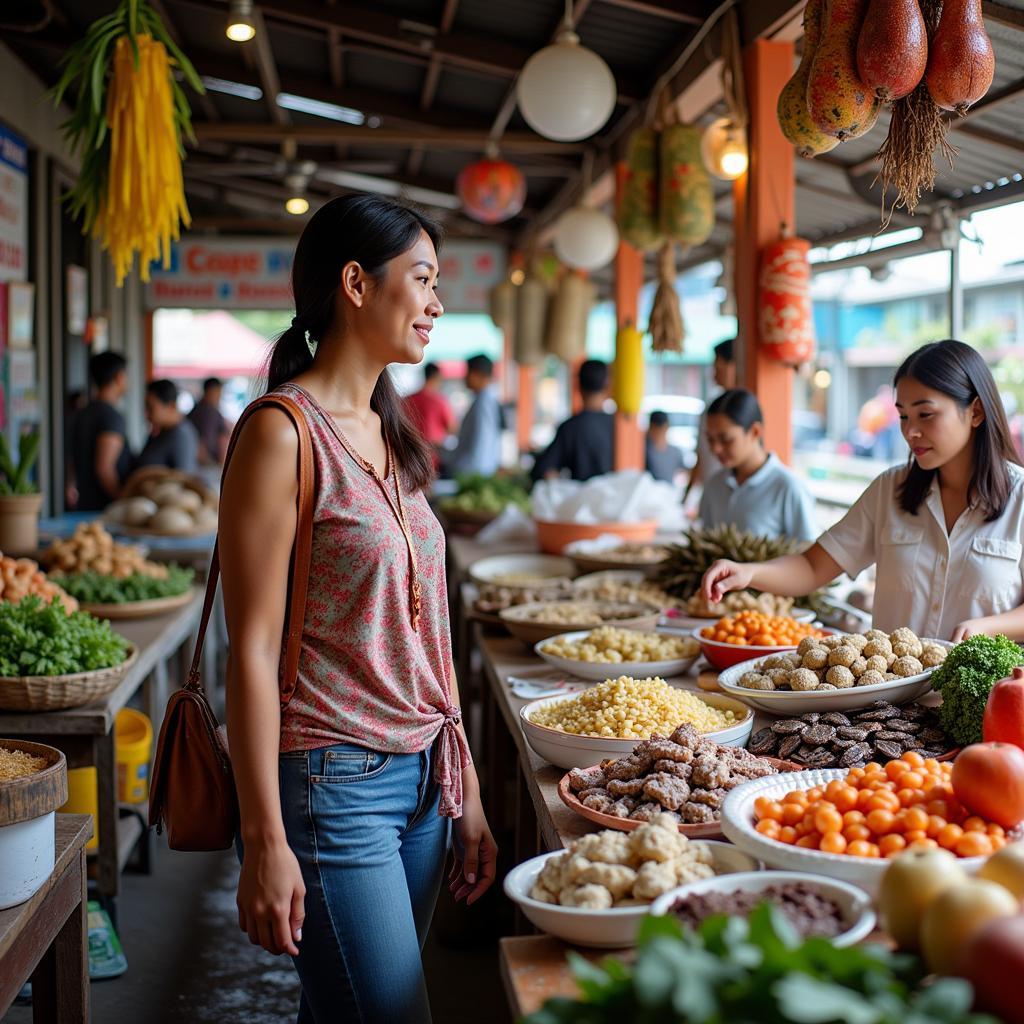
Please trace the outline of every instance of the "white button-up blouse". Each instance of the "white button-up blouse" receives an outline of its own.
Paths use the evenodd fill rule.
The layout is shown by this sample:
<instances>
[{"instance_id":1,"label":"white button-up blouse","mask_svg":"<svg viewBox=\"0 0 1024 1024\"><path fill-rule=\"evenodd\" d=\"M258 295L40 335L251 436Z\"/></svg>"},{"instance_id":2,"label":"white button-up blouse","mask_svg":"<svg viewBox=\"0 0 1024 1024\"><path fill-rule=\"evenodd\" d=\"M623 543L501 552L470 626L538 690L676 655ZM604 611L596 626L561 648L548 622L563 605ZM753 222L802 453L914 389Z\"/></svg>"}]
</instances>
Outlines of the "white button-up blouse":
<instances>
[{"instance_id":1,"label":"white button-up blouse","mask_svg":"<svg viewBox=\"0 0 1024 1024\"><path fill-rule=\"evenodd\" d=\"M973 504L958 519L951 532L947 533L937 478L915 516L901 510L897 501L897 490L907 469L899 466L880 475L850 509L844 518L817 541L852 579L874 562L877 566L873 617L875 627L888 631L907 625L921 637L949 639L957 625L964 620L1004 613L1024 603L1024 470L1010 463L1011 492L1001 516L989 523Z\"/></svg>"}]
</instances>

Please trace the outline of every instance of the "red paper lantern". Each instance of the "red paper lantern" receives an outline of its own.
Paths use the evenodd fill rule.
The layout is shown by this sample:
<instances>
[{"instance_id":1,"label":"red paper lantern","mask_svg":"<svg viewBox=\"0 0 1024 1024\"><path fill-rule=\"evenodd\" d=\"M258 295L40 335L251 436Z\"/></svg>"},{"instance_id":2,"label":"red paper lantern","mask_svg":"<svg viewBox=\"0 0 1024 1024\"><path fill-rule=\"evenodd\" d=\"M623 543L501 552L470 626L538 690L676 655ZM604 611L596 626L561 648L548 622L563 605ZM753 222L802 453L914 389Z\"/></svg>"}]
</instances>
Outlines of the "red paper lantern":
<instances>
[{"instance_id":1,"label":"red paper lantern","mask_svg":"<svg viewBox=\"0 0 1024 1024\"><path fill-rule=\"evenodd\" d=\"M759 341L770 357L791 365L805 363L813 358L816 349L810 289L810 266L807 255L811 245L806 239L785 238L766 247L762 252L759 288Z\"/></svg>"},{"instance_id":2,"label":"red paper lantern","mask_svg":"<svg viewBox=\"0 0 1024 1024\"><path fill-rule=\"evenodd\" d=\"M522 210L526 195L526 184L524 176L517 167L503 160L491 159L482 159L466 166L459 173L456 184L457 193L468 215L477 221L487 224L496 224L514 217Z\"/></svg>"}]
</instances>

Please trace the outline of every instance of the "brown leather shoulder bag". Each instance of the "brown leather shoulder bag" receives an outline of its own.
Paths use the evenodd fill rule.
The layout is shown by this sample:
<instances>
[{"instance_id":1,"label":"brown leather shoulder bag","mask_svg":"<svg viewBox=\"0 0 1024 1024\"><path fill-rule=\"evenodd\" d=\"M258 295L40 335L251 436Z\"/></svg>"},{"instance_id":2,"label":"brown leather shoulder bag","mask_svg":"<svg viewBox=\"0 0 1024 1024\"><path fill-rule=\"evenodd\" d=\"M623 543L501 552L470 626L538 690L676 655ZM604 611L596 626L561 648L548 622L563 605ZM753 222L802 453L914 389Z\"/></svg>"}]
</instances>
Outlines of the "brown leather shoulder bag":
<instances>
[{"instance_id":1,"label":"brown leather shoulder bag","mask_svg":"<svg viewBox=\"0 0 1024 1024\"><path fill-rule=\"evenodd\" d=\"M219 577L219 545L215 545L191 668L184 686L170 697L161 727L154 764L148 824L166 832L170 848L183 851L210 851L230 848L238 825L237 795L226 743L200 678L201 659ZM280 682L281 709L287 705L295 690L303 627L311 551L316 482L311 437L303 411L292 399L282 395L266 395L249 404L236 425L225 459L225 471L243 425L254 411L265 406L277 406L293 420L299 439L298 464L297 528L292 555L284 669Z\"/></svg>"}]
</instances>

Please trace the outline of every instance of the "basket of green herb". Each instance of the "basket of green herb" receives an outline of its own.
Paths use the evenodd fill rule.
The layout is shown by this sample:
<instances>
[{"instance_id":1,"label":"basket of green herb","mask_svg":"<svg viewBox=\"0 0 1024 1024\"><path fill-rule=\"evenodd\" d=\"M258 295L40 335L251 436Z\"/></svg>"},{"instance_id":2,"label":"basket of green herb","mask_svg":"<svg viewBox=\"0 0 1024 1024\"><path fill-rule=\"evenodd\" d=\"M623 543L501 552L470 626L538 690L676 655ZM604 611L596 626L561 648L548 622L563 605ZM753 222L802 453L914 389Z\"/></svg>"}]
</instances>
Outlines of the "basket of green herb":
<instances>
[{"instance_id":1,"label":"basket of green herb","mask_svg":"<svg viewBox=\"0 0 1024 1024\"><path fill-rule=\"evenodd\" d=\"M51 574L50 578L79 601L82 609L98 617L118 620L144 618L169 612L190 602L193 596L194 570L169 564L166 577L158 578L138 571L121 578L92 571L62 575Z\"/></svg>"},{"instance_id":2,"label":"basket of green herb","mask_svg":"<svg viewBox=\"0 0 1024 1024\"><path fill-rule=\"evenodd\" d=\"M16 604L0 603L0 709L12 711L51 711L84 705L109 693L117 686L137 657L137 649L108 625L81 610L68 615L58 600L48 605L33 595Z\"/></svg>"}]
</instances>

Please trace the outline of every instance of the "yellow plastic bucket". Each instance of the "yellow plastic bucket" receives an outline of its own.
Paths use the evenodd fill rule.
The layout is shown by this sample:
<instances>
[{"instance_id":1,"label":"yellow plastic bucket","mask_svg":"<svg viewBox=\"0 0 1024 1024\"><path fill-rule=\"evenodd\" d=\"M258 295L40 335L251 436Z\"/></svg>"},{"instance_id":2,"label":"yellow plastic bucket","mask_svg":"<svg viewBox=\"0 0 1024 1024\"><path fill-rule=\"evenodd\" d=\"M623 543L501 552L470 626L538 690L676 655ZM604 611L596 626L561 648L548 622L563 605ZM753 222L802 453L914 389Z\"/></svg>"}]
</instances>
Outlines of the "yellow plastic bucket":
<instances>
[{"instance_id":1,"label":"yellow plastic bucket","mask_svg":"<svg viewBox=\"0 0 1024 1024\"><path fill-rule=\"evenodd\" d=\"M118 713L115 723L115 752L118 776L118 800L127 803L140 803L147 800L150 762L153 733L151 722L145 714L130 708L124 708Z\"/></svg>"},{"instance_id":2,"label":"yellow plastic bucket","mask_svg":"<svg viewBox=\"0 0 1024 1024\"><path fill-rule=\"evenodd\" d=\"M95 850L99 845L97 822L98 803L97 772L95 765L68 769L68 798L65 804L58 810L63 813L90 814L93 820L93 835L86 845L86 850Z\"/></svg>"}]
</instances>

